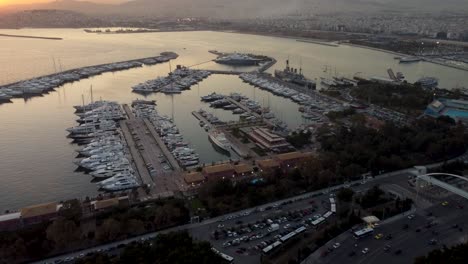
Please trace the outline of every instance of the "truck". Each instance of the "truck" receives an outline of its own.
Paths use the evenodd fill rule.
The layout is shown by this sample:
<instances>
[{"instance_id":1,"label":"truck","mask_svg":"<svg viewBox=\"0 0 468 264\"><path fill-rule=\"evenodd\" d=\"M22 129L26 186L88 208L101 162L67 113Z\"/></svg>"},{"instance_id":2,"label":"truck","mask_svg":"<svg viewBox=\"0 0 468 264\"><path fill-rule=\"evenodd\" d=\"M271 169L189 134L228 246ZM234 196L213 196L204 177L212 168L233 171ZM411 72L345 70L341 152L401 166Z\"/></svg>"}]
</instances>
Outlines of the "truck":
<instances>
[{"instance_id":1,"label":"truck","mask_svg":"<svg viewBox=\"0 0 468 264\"><path fill-rule=\"evenodd\" d=\"M266 230L271 233L272 232L278 231L279 229L279 224L271 224L269 228Z\"/></svg>"}]
</instances>

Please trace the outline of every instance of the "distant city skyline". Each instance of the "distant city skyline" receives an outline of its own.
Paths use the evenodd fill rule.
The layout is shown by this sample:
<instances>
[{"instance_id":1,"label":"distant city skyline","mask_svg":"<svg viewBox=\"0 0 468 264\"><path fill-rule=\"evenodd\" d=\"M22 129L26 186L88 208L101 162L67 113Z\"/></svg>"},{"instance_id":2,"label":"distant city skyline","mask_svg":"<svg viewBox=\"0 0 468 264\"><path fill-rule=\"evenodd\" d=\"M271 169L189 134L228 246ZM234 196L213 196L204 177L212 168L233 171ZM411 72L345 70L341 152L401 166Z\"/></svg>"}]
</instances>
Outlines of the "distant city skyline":
<instances>
[{"instance_id":1,"label":"distant city skyline","mask_svg":"<svg viewBox=\"0 0 468 264\"><path fill-rule=\"evenodd\" d=\"M56 0L0 0L0 6L16 5L27 4L31 4L48 3L58 1ZM109 4L114 4L119 3L126 2L126 0L86 0L86 2L100 3ZM65 0L58 0L61 1L67 1Z\"/></svg>"}]
</instances>

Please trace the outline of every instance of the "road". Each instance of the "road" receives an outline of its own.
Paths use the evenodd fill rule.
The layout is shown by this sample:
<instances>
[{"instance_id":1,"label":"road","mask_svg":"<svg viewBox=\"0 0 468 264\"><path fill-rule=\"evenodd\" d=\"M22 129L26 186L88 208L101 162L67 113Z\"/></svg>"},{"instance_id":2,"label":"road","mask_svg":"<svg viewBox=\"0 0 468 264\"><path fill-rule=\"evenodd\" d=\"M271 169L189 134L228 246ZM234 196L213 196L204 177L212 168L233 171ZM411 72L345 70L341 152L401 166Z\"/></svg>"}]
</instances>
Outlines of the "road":
<instances>
[{"instance_id":1,"label":"road","mask_svg":"<svg viewBox=\"0 0 468 264\"><path fill-rule=\"evenodd\" d=\"M374 234L382 234L384 237L378 240L371 236L357 240L353 237L351 233L347 233L339 238L332 241L325 247L318 250L313 258L309 259L303 264L320 263L377 263L381 264L404 263L412 263L415 257L427 254L430 250L463 242L468 241L468 234L466 230L465 221L468 217L468 211L459 209L455 205L449 202L449 205L443 207L440 203L423 210L416 210L414 218L410 219L406 216L393 222L382 225L375 229ZM340 247L334 250L326 256L320 256L332 244L337 242L341 243ZM438 224L429 228L428 229L427 224L433 220ZM429 245L430 239L437 239L437 245ZM364 248L368 248L369 252L366 255L361 252ZM458 228L453 228L453 225L458 225L463 227L461 232ZM384 249L386 245L390 245L390 249L386 252ZM393 238L388 240L384 238L390 234ZM464 206L468 206L468 201L462 201ZM407 229L402 229L406 223L410 227ZM353 251L355 256L351 256ZM432 212L432 216L428 215ZM401 253L397 252L401 249Z\"/></svg>"},{"instance_id":2,"label":"road","mask_svg":"<svg viewBox=\"0 0 468 264\"><path fill-rule=\"evenodd\" d=\"M114 248L120 244L126 244L137 241L154 237L161 233L166 233L174 231L187 230L196 237L202 239L209 239L211 232L215 230L220 223L226 226L234 226L238 220L246 223L269 217L270 212L262 211L268 207L273 207L279 204L287 204L280 208L281 212L271 211L275 214L290 210L295 210L310 207L309 203L312 198L316 201L325 200L329 193L344 187L350 187L356 192L362 192L375 185L381 185L396 184L409 190L407 186L407 181L409 173L413 169L406 169L399 171L380 175L375 178L364 181L355 181L312 192L306 193L293 197L236 212L205 220L199 223L189 224L147 234L133 238L102 245L88 249L67 254L37 262L34 263L49 263L56 260L77 257L81 254L85 254L99 250L109 250ZM212 241L219 251L230 253L236 260L235 263L258 263L259 255L249 255L245 256L237 254L232 254L232 250L220 247L221 242ZM437 215L450 215L454 210L452 206L439 208L433 213ZM396 221L390 225L390 230L392 225L401 226L400 222ZM464 215L456 216L454 221L459 217L468 217ZM318 208L317 213L321 210L325 210L325 208ZM441 240L444 241L449 238L441 237ZM419 217L414 222L421 221ZM349 261L347 255L346 254L346 261ZM461 214L462 210L456 212ZM372 238L367 240L373 242ZM450 222L449 219L444 221ZM396 236L395 240L399 239ZM368 255L373 257L373 254Z\"/></svg>"}]
</instances>

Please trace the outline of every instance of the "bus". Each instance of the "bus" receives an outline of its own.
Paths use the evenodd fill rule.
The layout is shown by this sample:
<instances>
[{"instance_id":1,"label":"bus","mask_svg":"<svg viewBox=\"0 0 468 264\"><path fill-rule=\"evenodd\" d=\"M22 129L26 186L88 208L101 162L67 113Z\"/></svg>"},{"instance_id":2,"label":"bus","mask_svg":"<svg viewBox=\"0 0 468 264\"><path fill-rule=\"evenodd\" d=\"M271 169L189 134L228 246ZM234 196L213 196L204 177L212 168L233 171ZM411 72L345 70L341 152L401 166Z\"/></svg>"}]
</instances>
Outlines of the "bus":
<instances>
[{"instance_id":1,"label":"bus","mask_svg":"<svg viewBox=\"0 0 468 264\"><path fill-rule=\"evenodd\" d=\"M232 263L234 260L234 258L217 250L216 248L212 248L213 251L229 263Z\"/></svg>"},{"instance_id":2,"label":"bus","mask_svg":"<svg viewBox=\"0 0 468 264\"><path fill-rule=\"evenodd\" d=\"M354 235L355 239L359 239L367 236L372 234L374 230L373 228L367 227L362 229L361 229L354 232Z\"/></svg>"}]
</instances>

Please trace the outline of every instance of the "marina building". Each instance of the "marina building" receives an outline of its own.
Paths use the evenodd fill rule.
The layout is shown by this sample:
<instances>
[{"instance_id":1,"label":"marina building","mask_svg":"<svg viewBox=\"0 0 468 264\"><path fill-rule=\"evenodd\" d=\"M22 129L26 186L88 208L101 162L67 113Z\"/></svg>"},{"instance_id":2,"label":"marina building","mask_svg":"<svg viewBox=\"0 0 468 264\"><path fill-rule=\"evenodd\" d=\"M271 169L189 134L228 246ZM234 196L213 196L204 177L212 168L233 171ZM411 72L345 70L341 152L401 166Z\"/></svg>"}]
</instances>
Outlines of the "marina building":
<instances>
[{"instance_id":1,"label":"marina building","mask_svg":"<svg viewBox=\"0 0 468 264\"><path fill-rule=\"evenodd\" d=\"M107 199L94 201L92 202L91 203L94 209L94 210L99 211L107 210L108 209L119 206L120 205L124 205L129 204L129 197L127 196L121 196L123 197L118 197Z\"/></svg>"},{"instance_id":2,"label":"marina building","mask_svg":"<svg viewBox=\"0 0 468 264\"><path fill-rule=\"evenodd\" d=\"M274 133L270 130L266 128L254 127L251 131L247 133L249 139L253 141L258 146L262 149L269 151L281 152L287 149L291 149L292 147L286 140L286 139Z\"/></svg>"},{"instance_id":3,"label":"marina building","mask_svg":"<svg viewBox=\"0 0 468 264\"><path fill-rule=\"evenodd\" d=\"M261 172L264 172L269 173L275 171L275 170L280 168L281 165L280 164L276 159L267 159L263 160L259 160L256 162Z\"/></svg>"},{"instance_id":4,"label":"marina building","mask_svg":"<svg viewBox=\"0 0 468 264\"><path fill-rule=\"evenodd\" d=\"M62 205L56 202L50 202L52 203L47 203L29 206L22 208L18 212L8 213L0 216L0 231L14 230L30 225L36 224L53 220L58 217L58 213Z\"/></svg>"},{"instance_id":5,"label":"marina building","mask_svg":"<svg viewBox=\"0 0 468 264\"><path fill-rule=\"evenodd\" d=\"M225 164L221 164L210 166L205 167L202 169L202 173L208 180L213 179L217 179L230 177L234 177L236 172L232 164L228 163L223 163Z\"/></svg>"},{"instance_id":6,"label":"marina building","mask_svg":"<svg viewBox=\"0 0 468 264\"><path fill-rule=\"evenodd\" d=\"M189 172L184 175L184 180L186 184L191 185L197 185L205 181L205 178L203 174L199 172Z\"/></svg>"},{"instance_id":7,"label":"marina building","mask_svg":"<svg viewBox=\"0 0 468 264\"><path fill-rule=\"evenodd\" d=\"M290 168L296 167L299 163L304 162L307 158L311 158L314 154L311 152L305 152L307 153L299 152L290 152L288 153L280 154L275 157L278 161L280 165L283 170L286 170Z\"/></svg>"},{"instance_id":8,"label":"marina building","mask_svg":"<svg viewBox=\"0 0 468 264\"><path fill-rule=\"evenodd\" d=\"M51 202L53 203L48 203L36 205L31 206L22 208L20 212L21 216L22 224L25 225L29 225L43 222L52 220L56 218L58 214L58 210L60 209L61 205L56 202Z\"/></svg>"},{"instance_id":9,"label":"marina building","mask_svg":"<svg viewBox=\"0 0 468 264\"><path fill-rule=\"evenodd\" d=\"M438 98L440 99L435 100L428 105L425 111L425 115L434 117L436 118L442 116L447 116L452 118L457 121L468 122L468 101L464 100L447 99L443 98Z\"/></svg>"},{"instance_id":10,"label":"marina building","mask_svg":"<svg viewBox=\"0 0 468 264\"><path fill-rule=\"evenodd\" d=\"M248 164L242 163L240 164L234 165L235 173L236 171L237 176L249 176L253 174L254 172L253 166L252 166Z\"/></svg>"}]
</instances>

